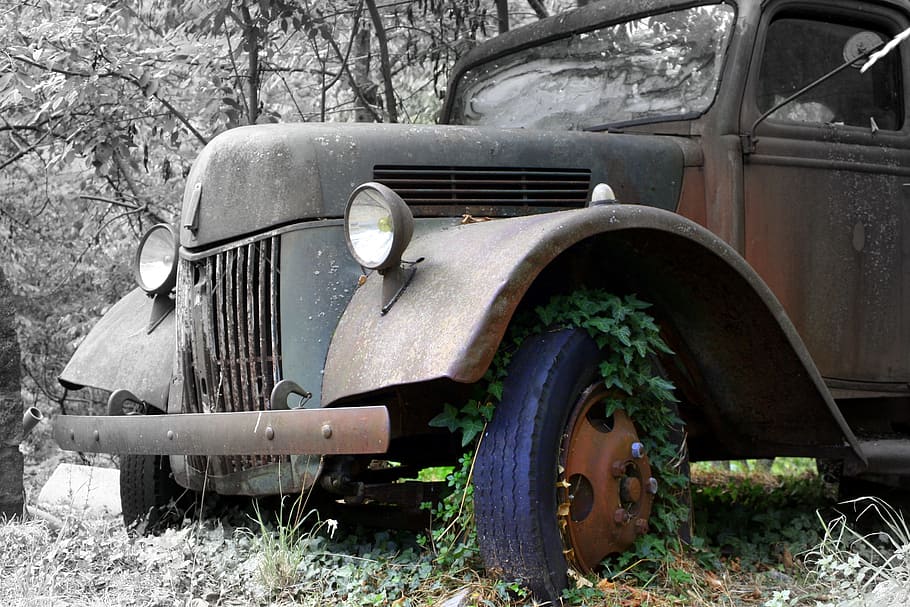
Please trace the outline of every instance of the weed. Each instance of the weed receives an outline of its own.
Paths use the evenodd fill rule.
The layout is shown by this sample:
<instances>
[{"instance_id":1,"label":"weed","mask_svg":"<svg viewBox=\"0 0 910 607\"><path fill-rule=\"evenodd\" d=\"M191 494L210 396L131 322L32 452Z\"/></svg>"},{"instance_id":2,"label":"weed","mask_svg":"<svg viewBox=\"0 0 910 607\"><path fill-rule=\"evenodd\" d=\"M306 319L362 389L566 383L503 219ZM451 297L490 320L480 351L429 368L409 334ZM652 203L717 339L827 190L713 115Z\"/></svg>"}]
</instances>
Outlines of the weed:
<instances>
[{"instance_id":1,"label":"weed","mask_svg":"<svg viewBox=\"0 0 910 607\"><path fill-rule=\"evenodd\" d=\"M280 595L292 589L298 578L298 570L303 563L309 550L318 540L318 533L325 528L331 538L337 526L337 522L331 519L318 521L318 513L314 510L306 511L306 497L301 493L290 507L286 524L284 505L287 498L283 497L280 503L277 523L274 527L268 524L264 518L258 502L254 502L255 519L260 532L257 537L260 551L259 570L263 583L271 595ZM315 527L308 524L309 519L317 519Z\"/></svg>"},{"instance_id":2,"label":"weed","mask_svg":"<svg viewBox=\"0 0 910 607\"><path fill-rule=\"evenodd\" d=\"M883 500L873 497L864 497L844 503L860 512L856 520L872 517L882 528L881 532L865 534L856 531L849 525L847 515L840 515L828 523L819 517L824 531L823 537L814 549L807 552L806 560L816 580L831 590L833 594L846 599L862 599L869 604L905 604L910 594L910 531L902 515Z\"/></svg>"}]
</instances>

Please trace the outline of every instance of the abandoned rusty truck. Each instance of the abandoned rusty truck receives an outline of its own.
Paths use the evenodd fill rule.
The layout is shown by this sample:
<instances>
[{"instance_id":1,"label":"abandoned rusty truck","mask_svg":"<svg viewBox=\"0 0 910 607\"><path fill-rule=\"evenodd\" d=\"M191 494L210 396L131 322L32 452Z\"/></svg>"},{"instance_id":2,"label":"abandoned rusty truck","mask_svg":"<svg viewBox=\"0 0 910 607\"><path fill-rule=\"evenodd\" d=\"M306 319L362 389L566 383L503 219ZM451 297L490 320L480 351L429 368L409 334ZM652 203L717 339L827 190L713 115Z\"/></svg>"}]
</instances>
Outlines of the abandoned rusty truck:
<instances>
[{"instance_id":1,"label":"abandoned rusty truck","mask_svg":"<svg viewBox=\"0 0 910 607\"><path fill-rule=\"evenodd\" d=\"M166 502L177 488L259 496L315 489L336 499L391 504L426 498L413 482L395 482L426 466L453 464L460 443L427 422L483 378L516 313L578 289L593 288L645 300L673 353L659 360L675 384L690 460L803 456L841 463L844 476L900 485L910 470L910 96L910 50L900 45L861 70L884 44L910 26L910 3L903 1L738 0L734 1L610 0L513 30L471 50L454 69L439 125L284 124L231 129L208 143L189 175L178 226L154 226L141 241L135 264L139 287L115 305L83 342L60 378L66 387L91 386L112 391L106 416L58 416L54 437L66 449L122 453L123 510L128 523ZM540 596L558 598L570 567L587 571L644 532L661 471L647 472L647 436L624 424L593 423L587 414L598 351L580 330L560 329L528 338L511 360L503 396L482 438L501 456L478 456L475 483L479 543L487 566L512 579L524 579ZM566 477L585 484L584 498L564 489Z\"/></svg>"}]
</instances>

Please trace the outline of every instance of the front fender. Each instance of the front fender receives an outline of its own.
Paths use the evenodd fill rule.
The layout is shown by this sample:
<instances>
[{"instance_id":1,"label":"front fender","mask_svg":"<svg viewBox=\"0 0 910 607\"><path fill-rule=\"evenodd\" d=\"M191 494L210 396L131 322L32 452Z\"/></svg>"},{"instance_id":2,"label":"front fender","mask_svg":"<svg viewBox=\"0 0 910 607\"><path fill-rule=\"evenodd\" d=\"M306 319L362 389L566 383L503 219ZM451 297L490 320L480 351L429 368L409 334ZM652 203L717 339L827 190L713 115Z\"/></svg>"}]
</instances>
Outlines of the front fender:
<instances>
[{"instance_id":1,"label":"front fender","mask_svg":"<svg viewBox=\"0 0 910 607\"><path fill-rule=\"evenodd\" d=\"M127 389L144 401L164 411L166 407L168 390L171 381L176 340L173 309L149 332L153 301L142 290L137 288L117 302L99 321L79 346L58 379L66 389L93 387L110 391ZM156 317L161 313L156 309Z\"/></svg>"},{"instance_id":2,"label":"front fender","mask_svg":"<svg viewBox=\"0 0 910 607\"><path fill-rule=\"evenodd\" d=\"M329 349L323 383L323 405L390 387L446 378L463 384L478 381L490 364L517 306L536 278L561 256L573 256L565 268L584 265L589 274L621 273L628 287L655 304L679 332L692 354L719 422L714 432L725 432L729 449L750 456L760 452L791 454L859 450L856 440L843 419L803 343L775 296L739 254L709 231L676 214L651 207L626 205L604 205L590 208L456 226L416 237L405 253L405 259L423 259L412 282L386 316L380 313L382 277L373 273L356 292L339 323ZM579 277L546 276L558 288L572 288Z\"/></svg>"}]
</instances>

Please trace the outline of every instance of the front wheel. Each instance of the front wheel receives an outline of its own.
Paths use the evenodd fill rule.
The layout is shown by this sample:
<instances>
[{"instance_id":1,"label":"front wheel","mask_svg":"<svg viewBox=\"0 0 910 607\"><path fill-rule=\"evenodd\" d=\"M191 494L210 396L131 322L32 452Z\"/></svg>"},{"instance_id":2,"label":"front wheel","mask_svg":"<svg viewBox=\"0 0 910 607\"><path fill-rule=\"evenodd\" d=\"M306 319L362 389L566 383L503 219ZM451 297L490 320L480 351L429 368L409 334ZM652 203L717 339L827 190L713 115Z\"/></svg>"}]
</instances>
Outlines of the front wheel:
<instances>
[{"instance_id":1,"label":"front wheel","mask_svg":"<svg viewBox=\"0 0 910 607\"><path fill-rule=\"evenodd\" d=\"M648 532L648 522L658 482L651 470L649 459L632 420L621 409L607 417L604 400L618 395L604 387L599 371L600 353L593 339L580 329L566 329L528 337L512 359L500 402L478 448L474 477L475 520L481 553L488 570L495 575L526 584L536 595L558 604L570 568L591 573L607 555L627 550L638 536Z\"/></svg>"},{"instance_id":2,"label":"front wheel","mask_svg":"<svg viewBox=\"0 0 910 607\"><path fill-rule=\"evenodd\" d=\"M124 523L130 533L141 535L156 533L169 527L177 526L182 523L186 512L193 502L193 493L177 484L172 475L169 456L163 455L122 455L120 461L120 487L122 512Z\"/></svg>"}]
</instances>

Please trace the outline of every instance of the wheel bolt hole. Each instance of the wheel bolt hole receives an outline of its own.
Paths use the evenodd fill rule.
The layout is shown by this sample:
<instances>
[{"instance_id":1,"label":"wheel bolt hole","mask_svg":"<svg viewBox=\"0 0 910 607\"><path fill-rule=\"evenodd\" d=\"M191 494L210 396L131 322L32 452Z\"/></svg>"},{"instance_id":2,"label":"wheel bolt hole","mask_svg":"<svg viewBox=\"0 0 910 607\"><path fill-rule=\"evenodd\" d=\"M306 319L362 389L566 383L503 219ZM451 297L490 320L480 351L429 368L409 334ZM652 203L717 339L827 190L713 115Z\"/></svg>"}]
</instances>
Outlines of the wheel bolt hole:
<instances>
[{"instance_id":1,"label":"wheel bolt hole","mask_svg":"<svg viewBox=\"0 0 910 607\"><path fill-rule=\"evenodd\" d=\"M613 415L605 415L605 412L603 408L599 406L592 406L587 412L586 417L587 421L598 431L604 433L612 432L614 428L614 419Z\"/></svg>"},{"instance_id":2,"label":"wheel bolt hole","mask_svg":"<svg viewBox=\"0 0 910 607\"><path fill-rule=\"evenodd\" d=\"M571 500L570 507L570 516L573 522L579 522L585 520L590 514L593 509L594 503L594 494L593 487L589 480L583 475L579 474L575 474L569 478L569 492Z\"/></svg>"},{"instance_id":3,"label":"wheel bolt hole","mask_svg":"<svg viewBox=\"0 0 910 607\"><path fill-rule=\"evenodd\" d=\"M642 485L640 479L633 477L625 477L620 484L620 496L622 503L626 504L631 503L636 503L641 499L642 491Z\"/></svg>"}]
</instances>

